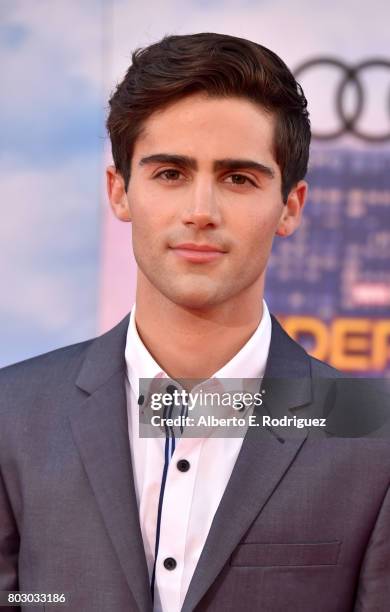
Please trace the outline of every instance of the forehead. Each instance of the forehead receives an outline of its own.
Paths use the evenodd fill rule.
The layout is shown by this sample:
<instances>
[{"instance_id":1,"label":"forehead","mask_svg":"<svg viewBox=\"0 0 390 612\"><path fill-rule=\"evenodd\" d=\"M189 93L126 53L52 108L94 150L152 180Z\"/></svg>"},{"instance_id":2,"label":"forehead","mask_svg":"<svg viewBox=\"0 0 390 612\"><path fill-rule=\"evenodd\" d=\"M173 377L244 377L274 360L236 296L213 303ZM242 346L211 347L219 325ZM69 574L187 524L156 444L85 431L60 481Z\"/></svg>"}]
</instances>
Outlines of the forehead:
<instances>
[{"instance_id":1,"label":"forehead","mask_svg":"<svg viewBox=\"0 0 390 612\"><path fill-rule=\"evenodd\" d=\"M200 159L215 159L223 157L246 157L256 157L269 163L274 160L273 143L275 117L259 105L245 98L234 97L214 98L202 93L187 96L152 114L144 123L142 132L135 143L134 157L155 153L168 152L188 155Z\"/></svg>"}]
</instances>

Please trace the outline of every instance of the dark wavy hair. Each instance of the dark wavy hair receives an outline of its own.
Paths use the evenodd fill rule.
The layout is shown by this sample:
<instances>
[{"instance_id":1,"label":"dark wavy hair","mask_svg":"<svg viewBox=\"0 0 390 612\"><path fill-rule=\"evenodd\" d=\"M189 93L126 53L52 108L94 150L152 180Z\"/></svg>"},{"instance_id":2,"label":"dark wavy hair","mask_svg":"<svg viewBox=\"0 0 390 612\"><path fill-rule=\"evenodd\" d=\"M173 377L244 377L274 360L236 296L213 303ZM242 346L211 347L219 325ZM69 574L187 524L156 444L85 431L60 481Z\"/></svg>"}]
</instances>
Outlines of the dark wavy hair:
<instances>
[{"instance_id":1,"label":"dark wavy hair","mask_svg":"<svg viewBox=\"0 0 390 612\"><path fill-rule=\"evenodd\" d=\"M292 187L306 175L308 162L310 139L310 123L307 108L307 101L300 86L286 65L274 52L259 44L242 38L216 33L199 33L188 35L167 35L160 41L147 47L135 50L132 55L132 63L123 80L117 87L109 101L110 109L107 121L107 127L111 141L113 158L116 169L124 178L126 191L129 183L131 163L135 141L142 131L145 120L155 112L190 94L204 91L211 97L243 97L256 103L276 116L274 140L274 157L280 169L282 178L282 196L285 203Z\"/></svg>"}]
</instances>

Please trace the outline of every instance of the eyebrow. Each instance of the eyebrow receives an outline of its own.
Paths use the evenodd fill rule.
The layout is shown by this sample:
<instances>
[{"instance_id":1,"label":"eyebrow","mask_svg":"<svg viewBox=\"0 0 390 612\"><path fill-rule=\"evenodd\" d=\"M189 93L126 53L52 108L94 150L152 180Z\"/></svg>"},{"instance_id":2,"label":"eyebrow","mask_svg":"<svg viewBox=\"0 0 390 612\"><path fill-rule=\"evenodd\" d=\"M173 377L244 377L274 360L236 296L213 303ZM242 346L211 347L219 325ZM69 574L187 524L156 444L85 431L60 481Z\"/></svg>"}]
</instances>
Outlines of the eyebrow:
<instances>
[{"instance_id":1,"label":"eyebrow","mask_svg":"<svg viewBox=\"0 0 390 612\"><path fill-rule=\"evenodd\" d=\"M270 178L274 178L275 174L272 168L256 161L248 159L230 158L224 158L226 159L215 160L213 164L213 170L227 170L252 169ZM168 163L176 165L183 168L197 170L198 166L197 161L191 157L173 154L168 154L162 153L160 154L155 154L142 158L139 162L139 166L157 163Z\"/></svg>"}]
</instances>

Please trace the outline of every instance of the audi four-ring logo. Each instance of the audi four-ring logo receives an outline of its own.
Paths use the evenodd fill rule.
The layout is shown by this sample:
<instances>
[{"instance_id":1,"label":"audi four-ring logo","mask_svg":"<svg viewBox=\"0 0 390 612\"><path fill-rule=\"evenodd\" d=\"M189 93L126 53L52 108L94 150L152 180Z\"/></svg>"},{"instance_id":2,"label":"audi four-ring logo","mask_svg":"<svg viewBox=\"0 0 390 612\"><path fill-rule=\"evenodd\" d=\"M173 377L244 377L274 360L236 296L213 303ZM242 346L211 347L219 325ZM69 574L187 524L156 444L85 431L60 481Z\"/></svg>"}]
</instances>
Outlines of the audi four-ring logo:
<instances>
[{"instance_id":1,"label":"audi four-ring logo","mask_svg":"<svg viewBox=\"0 0 390 612\"><path fill-rule=\"evenodd\" d=\"M312 132L313 137L322 140L330 140L341 136L347 133L351 133L363 140L371 142L384 142L390 139L390 94L384 102L388 118L387 125L379 132L371 133L359 127L359 121L363 115L367 99L367 91L364 87L361 79L364 72L380 68L388 71L388 78L390 83L390 60L379 58L366 60L354 65L350 65L338 59L329 57L323 57L309 60L301 64L294 72L296 79L300 81L303 75L319 68L328 67L337 69L341 76L335 91L331 94L335 112L338 119L338 125L336 129L327 132L314 130ZM355 101L353 110L347 109L347 91L350 87L354 90ZM325 88L325 96L328 93Z\"/></svg>"}]
</instances>

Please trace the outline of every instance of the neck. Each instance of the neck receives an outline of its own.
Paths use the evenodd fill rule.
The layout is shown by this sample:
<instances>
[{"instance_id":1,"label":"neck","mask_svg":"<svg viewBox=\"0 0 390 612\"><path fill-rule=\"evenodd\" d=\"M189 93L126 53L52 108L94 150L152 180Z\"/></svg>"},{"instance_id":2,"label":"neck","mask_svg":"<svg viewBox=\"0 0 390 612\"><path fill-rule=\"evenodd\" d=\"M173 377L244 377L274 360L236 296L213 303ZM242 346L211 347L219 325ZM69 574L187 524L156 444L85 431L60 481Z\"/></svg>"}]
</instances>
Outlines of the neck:
<instances>
[{"instance_id":1,"label":"neck","mask_svg":"<svg viewBox=\"0 0 390 612\"><path fill-rule=\"evenodd\" d=\"M137 284L136 303L136 326L141 339L155 360L168 375L175 379L205 379L210 377L232 359L254 333L260 322L263 312L263 284L251 287L228 301L202 309L194 309L176 304L158 292L145 287L145 283Z\"/></svg>"}]
</instances>

